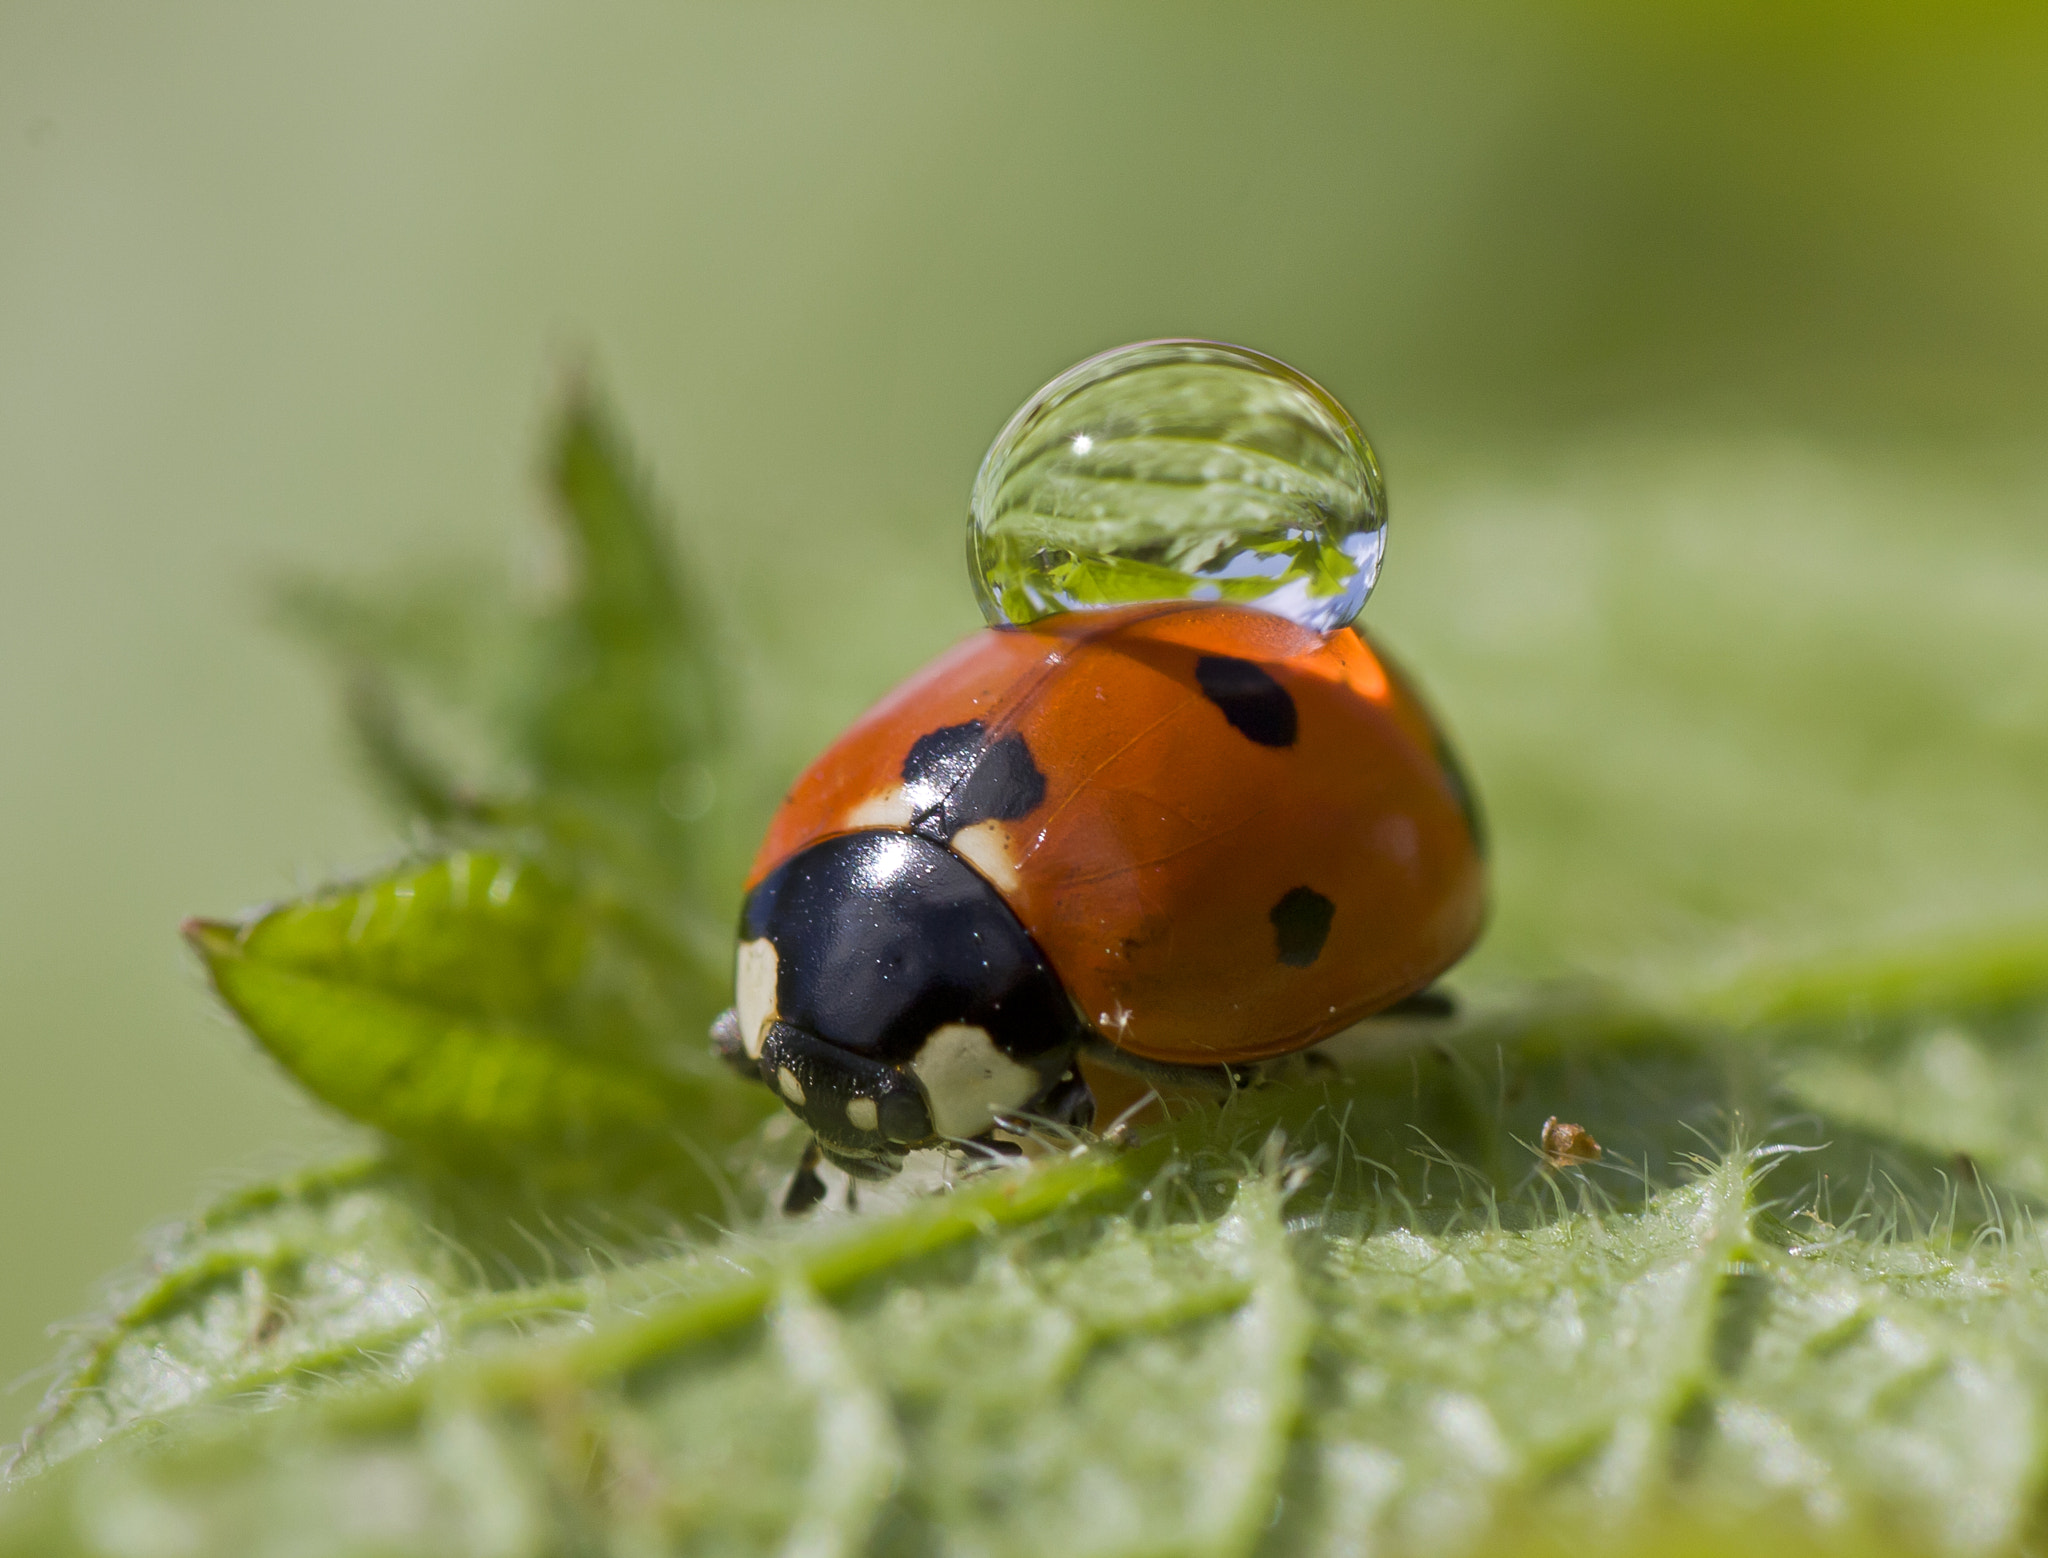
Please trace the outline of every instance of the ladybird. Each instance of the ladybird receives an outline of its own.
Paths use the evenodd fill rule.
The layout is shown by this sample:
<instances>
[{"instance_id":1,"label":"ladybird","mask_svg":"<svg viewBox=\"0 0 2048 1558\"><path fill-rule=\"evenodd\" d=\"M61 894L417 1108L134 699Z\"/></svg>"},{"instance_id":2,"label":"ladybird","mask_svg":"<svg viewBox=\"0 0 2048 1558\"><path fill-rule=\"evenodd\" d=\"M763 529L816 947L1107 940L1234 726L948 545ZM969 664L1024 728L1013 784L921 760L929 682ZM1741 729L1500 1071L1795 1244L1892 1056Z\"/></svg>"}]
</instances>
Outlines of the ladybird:
<instances>
[{"instance_id":1,"label":"ladybird","mask_svg":"<svg viewBox=\"0 0 2048 1558\"><path fill-rule=\"evenodd\" d=\"M733 1005L713 1030L719 1052L776 1092L814 1135L791 1204L816 1198L815 1153L862 1179L892 1174L910 1150L981 1139L1018 1116L1086 1127L1094 1111L1080 1056L1151 1074L1215 1074L1300 1050L1427 988L1474 943L1484 912L1483 834L1472 791L1443 735L1404 676L1355 628L1320 631L1250 606L1182 601L1070 612L979 632L903 683L858 721L797 780L774 817L745 884Z\"/></svg>"}]
</instances>

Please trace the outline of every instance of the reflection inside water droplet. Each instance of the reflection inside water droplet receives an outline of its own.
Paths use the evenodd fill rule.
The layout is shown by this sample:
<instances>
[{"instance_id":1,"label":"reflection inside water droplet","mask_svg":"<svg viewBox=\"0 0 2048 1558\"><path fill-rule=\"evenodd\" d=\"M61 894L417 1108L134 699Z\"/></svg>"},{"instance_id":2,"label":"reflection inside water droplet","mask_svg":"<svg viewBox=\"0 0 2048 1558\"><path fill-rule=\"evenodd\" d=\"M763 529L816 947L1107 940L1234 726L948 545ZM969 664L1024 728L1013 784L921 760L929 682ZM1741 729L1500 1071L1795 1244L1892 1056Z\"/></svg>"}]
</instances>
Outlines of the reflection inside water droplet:
<instances>
[{"instance_id":1,"label":"reflection inside water droplet","mask_svg":"<svg viewBox=\"0 0 2048 1558\"><path fill-rule=\"evenodd\" d=\"M1328 393L1284 364L1243 348L1205 341L1157 341L1124 347L1088 360L1051 382L1022 408L992 445L977 477L970 506L969 557L978 597L990 623L1026 623L1057 612L1154 600L1220 600L1259 607L1320 630L1343 626L1361 610L1379 571L1385 524L1384 494L1374 455L1356 424Z\"/></svg>"}]
</instances>

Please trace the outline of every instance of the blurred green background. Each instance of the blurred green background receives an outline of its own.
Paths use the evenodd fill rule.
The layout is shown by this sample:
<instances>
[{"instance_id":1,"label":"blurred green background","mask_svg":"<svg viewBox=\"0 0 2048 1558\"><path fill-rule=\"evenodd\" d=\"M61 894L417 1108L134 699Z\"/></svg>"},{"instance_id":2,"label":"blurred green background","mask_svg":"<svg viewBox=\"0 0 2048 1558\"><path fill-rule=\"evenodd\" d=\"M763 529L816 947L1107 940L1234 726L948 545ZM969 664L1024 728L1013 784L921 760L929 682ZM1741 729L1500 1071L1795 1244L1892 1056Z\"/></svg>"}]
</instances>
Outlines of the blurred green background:
<instances>
[{"instance_id":1,"label":"blurred green background","mask_svg":"<svg viewBox=\"0 0 2048 1558\"><path fill-rule=\"evenodd\" d=\"M1497 919L1466 986L1590 973L1654 988L1781 959L2048 914L2048 27L2022 6L873 6L127 6L11 0L0 16L0 1378L31 1370L144 1228L218 1187L340 1139L214 1013L174 933L179 919L299 890L398 845L356 786L323 669L265 623L267 582L309 567L361 578L451 557L543 579L533 475L539 429L566 373L593 368L673 501L726 613L764 759L779 779L892 680L978 623L959 557L965 493L985 442L1033 387L1084 353L1150 334L1219 335L1284 356L1335 389L1372 432L1390 478L1392 552L1368 618L1421 671L1479 773L1500 847ZM33 1378L0 1402L10 1432L40 1393Z\"/></svg>"}]
</instances>

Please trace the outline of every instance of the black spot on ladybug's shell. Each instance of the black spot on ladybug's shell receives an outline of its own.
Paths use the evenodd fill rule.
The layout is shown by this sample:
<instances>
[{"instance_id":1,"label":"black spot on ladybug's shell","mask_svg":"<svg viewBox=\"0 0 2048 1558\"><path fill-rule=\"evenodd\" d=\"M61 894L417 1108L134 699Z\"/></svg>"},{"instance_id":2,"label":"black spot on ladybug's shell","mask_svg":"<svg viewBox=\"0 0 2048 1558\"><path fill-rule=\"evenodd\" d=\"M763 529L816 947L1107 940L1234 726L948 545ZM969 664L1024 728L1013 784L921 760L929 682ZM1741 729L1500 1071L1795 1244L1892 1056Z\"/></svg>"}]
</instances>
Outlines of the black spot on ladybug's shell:
<instances>
[{"instance_id":1,"label":"black spot on ladybug's shell","mask_svg":"<svg viewBox=\"0 0 2048 1558\"><path fill-rule=\"evenodd\" d=\"M1235 729L1257 744L1276 748L1291 746L1296 740L1298 721L1295 704L1287 690L1264 669L1251 661L1229 656L1203 656L1196 663L1196 679L1202 691Z\"/></svg>"},{"instance_id":2,"label":"black spot on ladybug's shell","mask_svg":"<svg viewBox=\"0 0 2048 1558\"><path fill-rule=\"evenodd\" d=\"M912 746L903 763L901 772L904 782L914 790L927 791L934 797L949 791L970 771L981 749L986 727L981 720L971 720L963 723L937 729L919 738Z\"/></svg>"},{"instance_id":3,"label":"black spot on ladybug's shell","mask_svg":"<svg viewBox=\"0 0 2048 1558\"><path fill-rule=\"evenodd\" d=\"M1022 735L1011 733L989 742L984 721L974 720L932 731L914 743L903 764L902 775L913 810L912 830L943 843L963 829L988 820L1015 821L1027 815L1045 800L1046 784Z\"/></svg>"},{"instance_id":4,"label":"black spot on ladybug's shell","mask_svg":"<svg viewBox=\"0 0 2048 1558\"><path fill-rule=\"evenodd\" d=\"M1275 932L1278 961L1296 967L1309 967L1316 961L1326 941L1333 920L1335 907L1331 900L1309 887L1292 888L1280 898L1268 915Z\"/></svg>"}]
</instances>

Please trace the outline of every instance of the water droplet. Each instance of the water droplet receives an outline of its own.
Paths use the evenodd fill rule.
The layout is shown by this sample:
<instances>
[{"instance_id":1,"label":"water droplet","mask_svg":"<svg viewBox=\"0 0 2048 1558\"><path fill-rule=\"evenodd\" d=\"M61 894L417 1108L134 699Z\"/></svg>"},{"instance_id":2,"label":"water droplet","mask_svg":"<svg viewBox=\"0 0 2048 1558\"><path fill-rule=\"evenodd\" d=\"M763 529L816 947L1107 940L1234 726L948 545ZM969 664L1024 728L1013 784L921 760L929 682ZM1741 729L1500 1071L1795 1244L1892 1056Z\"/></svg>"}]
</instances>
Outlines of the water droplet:
<instances>
[{"instance_id":1,"label":"water droplet","mask_svg":"<svg viewBox=\"0 0 2048 1558\"><path fill-rule=\"evenodd\" d=\"M1058 612L1158 600L1220 600L1258 607L1322 631L1340 627L1356 617L1376 581L1386 529L1383 487L1373 452L1352 417L1324 389L1281 362L1244 348L1209 341L1171 340L1125 346L1085 361L1047 384L1011 419L982 462L970 503L969 558L978 598L990 623L1027 623Z\"/></svg>"}]
</instances>

